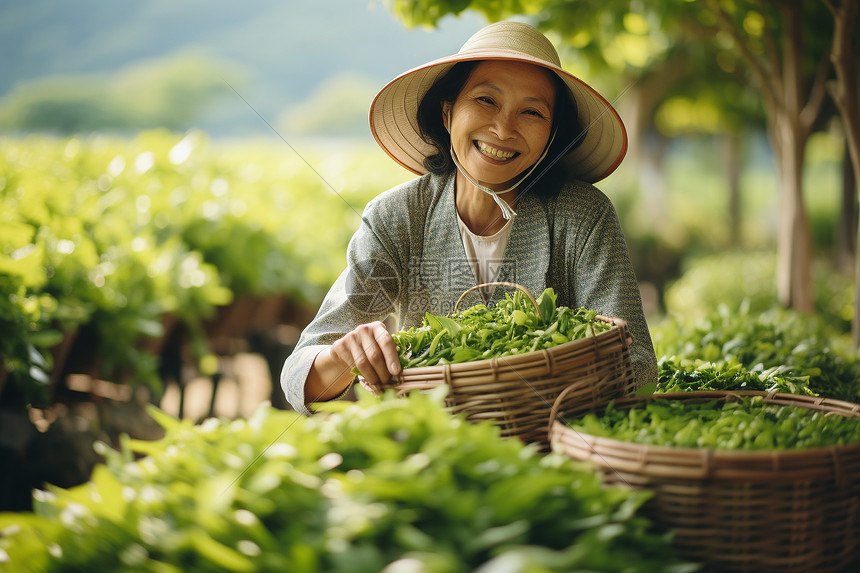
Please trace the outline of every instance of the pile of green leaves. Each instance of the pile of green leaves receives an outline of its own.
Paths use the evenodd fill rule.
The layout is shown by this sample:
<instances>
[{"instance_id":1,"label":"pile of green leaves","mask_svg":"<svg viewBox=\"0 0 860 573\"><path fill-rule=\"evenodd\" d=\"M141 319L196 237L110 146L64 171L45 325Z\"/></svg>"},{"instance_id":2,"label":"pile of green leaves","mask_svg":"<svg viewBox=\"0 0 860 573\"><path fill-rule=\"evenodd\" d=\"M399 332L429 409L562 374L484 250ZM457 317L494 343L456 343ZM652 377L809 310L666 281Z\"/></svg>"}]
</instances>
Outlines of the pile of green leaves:
<instances>
[{"instance_id":1,"label":"pile of green leaves","mask_svg":"<svg viewBox=\"0 0 860 573\"><path fill-rule=\"evenodd\" d=\"M720 364L739 364L750 370L763 373L775 368L780 376L797 381L808 380L808 389L816 395L853 402L860 402L860 358L847 339L820 317L778 308L759 313L742 304L736 311L722 305L706 316L694 321L670 320L651 330L657 355Z\"/></svg>"},{"instance_id":2,"label":"pile of green leaves","mask_svg":"<svg viewBox=\"0 0 860 573\"><path fill-rule=\"evenodd\" d=\"M697 403L668 399L654 399L638 407L619 409L610 404L602 414L589 413L580 420L571 422L571 427L579 432L642 444L722 450L797 450L848 444L860 442L860 418L831 415L807 408L769 404L759 396L745 397L738 401L711 400Z\"/></svg>"},{"instance_id":3,"label":"pile of green leaves","mask_svg":"<svg viewBox=\"0 0 860 573\"><path fill-rule=\"evenodd\" d=\"M783 374L788 368L779 366L753 371L736 362L723 361L716 363L699 360L679 359L675 357L663 357L658 362L658 380L655 392L664 393L672 392L753 390L808 395L816 395L810 388L808 376L800 377L792 377Z\"/></svg>"},{"instance_id":4,"label":"pile of green leaves","mask_svg":"<svg viewBox=\"0 0 860 573\"><path fill-rule=\"evenodd\" d=\"M441 316L426 313L421 325L392 335L398 350L401 366L405 368L464 362L508 356L544 349L575 340L597 335L612 328L606 323L596 319L597 311L581 308L556 307L557 294L549 287L537 299L537 310L528 297L519 290L508 294L492 308L480 303L463 311Z\"/></svg>"},{"instance_id":5,"label":"pile of green leaves","mask_svg":"<svg viewBox=\"0 0 860 573\"><path fill-rule=\"evenodd\" d=\"M445 411L441 393L325 404L328 413L308 418L262 406L247 420L226 421L208 420L198 427L155 412L167 433L159 442L126 442L122 453L102 448L108 464L97 468L90 483L67 490L53 488L36 496L35 514L0 514L0 559L19 571L274 572L333 572L426 571L435 573L477 571L693 571L675 558L666 536L655 534L638 512L648 493L604 487L596 475L561 455L543 456L517 440L503 439L492 424L472 424ZM133 462L133 452L147 455Z\"/></svg>"}]
</instances>

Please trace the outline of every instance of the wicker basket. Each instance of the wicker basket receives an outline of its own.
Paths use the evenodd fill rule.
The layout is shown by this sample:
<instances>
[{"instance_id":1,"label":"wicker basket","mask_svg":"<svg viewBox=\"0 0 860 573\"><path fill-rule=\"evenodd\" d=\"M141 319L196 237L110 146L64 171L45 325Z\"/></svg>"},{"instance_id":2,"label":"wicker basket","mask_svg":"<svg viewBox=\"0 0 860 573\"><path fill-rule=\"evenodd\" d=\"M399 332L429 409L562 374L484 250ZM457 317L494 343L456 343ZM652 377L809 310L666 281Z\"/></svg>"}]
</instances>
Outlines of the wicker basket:
<instances>
[{"instance_id":1,"label":"wicker basket","mask_svg":"<svg viewBox=\"0 0 860 573\"><path fill-rule=\"evenodd\" d=\"M705 564L705 571L853 571L860 561L860 443L809 450L777 451L733 451L641 445L577 432L560 421L551 422L550 437L553 450L590 463L601 473L607 483L655 492L643 508L643 513L664 529L674 530L674 546L687 558ZM696 392L663 394L617 400L615 408L631 407L647 400L704 401L714 399L734 400L744 396L762 396L767 402L816 409L830 414L860 417L860 406L841 401L797 395L750 391L736 392Z\"/></svg>"},{"instance_id":2,"label":"wicker basket","mask_svg":"<svg viewBox=\"0 0 860 573\"><path fill-rule=\"evenodd\" d=\"M617 318L598 316L599 320L611 325L610 330L591 337L561 344L551 348L512 356L461 363L404 369L398 379L388 384L402 394L415 390L430 390L442 384L448 384L447 404L453 413L463 412L470 421L478 422L488 420L500 426L502 436L519 438L527 443L537 443L548 450L547 431L552 405L562 391L566 390L563 406L570 412L584 413L601 406L610 400L631 394L635 388L629 345L632 341L626 322ZM489 283L519 288L525 292L536 306L533 296L521 286L511 283ZM490 284L473 287L470 291Z\"/></svg>"}]
</instances>

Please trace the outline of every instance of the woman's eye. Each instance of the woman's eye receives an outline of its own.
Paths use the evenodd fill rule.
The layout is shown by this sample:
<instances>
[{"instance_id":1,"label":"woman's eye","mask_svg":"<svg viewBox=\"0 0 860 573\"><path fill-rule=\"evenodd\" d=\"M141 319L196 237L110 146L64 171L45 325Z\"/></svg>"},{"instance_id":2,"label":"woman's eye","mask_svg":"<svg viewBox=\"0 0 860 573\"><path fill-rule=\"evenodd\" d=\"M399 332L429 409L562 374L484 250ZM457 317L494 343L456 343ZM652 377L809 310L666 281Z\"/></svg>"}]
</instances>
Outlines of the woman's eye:
<instances>
[{"instance_id":1,"label":"woman's eye","mask_svg":"<svg viewBox=\"0 0 860 573\"><path fill-rule=\"evenodd\" d=\"M480 96L475 99L480 102L490 104L494 104L494 103L493 99L487 96Z\"/></svg>"},{"instance_id":2,"label":"woman's eye","mask_svg":"<svg viewBox=\"0 0 860 573\"><path fill-rule=\"evenodd\" d=\"M529 109L524 111L524 113L537 117L543 118L544 116L540 111L533 109Z\"/></svg>"}]
</instances>

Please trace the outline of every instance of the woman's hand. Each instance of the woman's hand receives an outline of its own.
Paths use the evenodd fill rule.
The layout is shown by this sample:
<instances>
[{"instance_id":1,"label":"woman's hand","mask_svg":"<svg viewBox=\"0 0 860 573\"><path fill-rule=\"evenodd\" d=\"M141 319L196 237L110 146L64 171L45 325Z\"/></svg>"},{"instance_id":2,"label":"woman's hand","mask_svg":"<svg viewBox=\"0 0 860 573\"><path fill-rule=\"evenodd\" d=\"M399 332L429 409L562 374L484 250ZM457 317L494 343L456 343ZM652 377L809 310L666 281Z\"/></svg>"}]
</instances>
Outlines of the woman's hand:
<instances>
[{"instance_id":1,"label":"woman's hand","mask_svg":"<svg viewBox=\"0 0 860 573\"><path fill-rule=\"evenodd\" d=\"M390 334L382 322L376 321L371 323L361 325L345 335L334 343L331 348L331 355L343 363L348 371L354 367L361 373L361 384L370 391L377 394L381 391L381 385L400 373L401 368L396 346Z\"/></svg>"}]
</instances>

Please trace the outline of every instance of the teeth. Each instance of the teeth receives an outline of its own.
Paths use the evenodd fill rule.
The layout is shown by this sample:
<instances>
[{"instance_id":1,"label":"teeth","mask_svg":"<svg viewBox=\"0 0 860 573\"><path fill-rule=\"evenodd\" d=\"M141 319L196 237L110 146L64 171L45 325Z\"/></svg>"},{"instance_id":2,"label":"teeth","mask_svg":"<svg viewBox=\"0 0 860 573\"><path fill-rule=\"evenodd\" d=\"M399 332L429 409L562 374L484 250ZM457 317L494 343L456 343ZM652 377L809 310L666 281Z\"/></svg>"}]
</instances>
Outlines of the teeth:
<instances>
[{"instance_id":1,"label":"teeth","mask_svg":"<svg viewBox=\"0 0 860 573\"><path fill-rule=\"evenodd\" d=\"M511 158L517 153L503 151L492 147L484 143L485 142L477 142L480 151L484 154L493 158L501 160L506 160Z\"/></svg>"}]
</instances>

